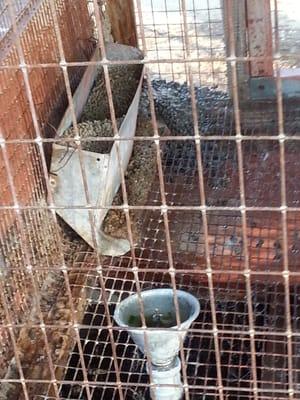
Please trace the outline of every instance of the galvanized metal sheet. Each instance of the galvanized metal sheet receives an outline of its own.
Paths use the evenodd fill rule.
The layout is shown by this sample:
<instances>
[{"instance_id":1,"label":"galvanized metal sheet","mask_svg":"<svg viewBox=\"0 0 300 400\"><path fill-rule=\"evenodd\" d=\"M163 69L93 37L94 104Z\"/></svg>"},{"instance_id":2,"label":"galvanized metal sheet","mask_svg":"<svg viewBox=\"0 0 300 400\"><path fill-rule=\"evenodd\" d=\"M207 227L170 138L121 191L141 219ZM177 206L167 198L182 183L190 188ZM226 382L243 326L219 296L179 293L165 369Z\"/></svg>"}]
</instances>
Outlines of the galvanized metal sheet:
<instances>
[{"instance_id":1,"label":"galvanized metal sheet","mask_svg":"<svg viewBox=\"0 0 300 400\"><path fill-rule=\"evenodd\" d=\"M276 91L276 78L251 78L249 81L251 99L256 100L264 100L271 99L275 100L277 96ZM281 80L282 84L282 94L284 98L300 98L300 79L296 77L292 78L285 78Z\"/></svg>"},{"instance_id":2,"label":"galvanized metal sheet","mask_svg":"<svg viewBox=\"0 0 300 400\"><path fill-rule=\"evenodd\" d=\"M125 253L130 249L128 241L114 239L109 237L102 232L100 228L107 210L104 211L94 208L102 204L105 193L105 185L109 162L109 155L82 151L82 160L84 165L87 181L89 199L90 203L88 204L85 192L79 157L79 151L55 144L53 147L53 153L51 167L51 177L50 179L55 205L59 207L66 207L57 210L57 214L81 236L91 247L95 247L94 239L96 240L100 253L107 255L116 255ZM68 161L65 162L66 157ZM90 208L83 208L89 206Z\"/></svg>"},{"instance_id":3,"label":"galvanized metal sheet","mask_svg":"<svg viewBox=\"0 0 300 400\"><path fill-rule=\"evenodd\" d=\"M130 250L130 246L127 240L111 238L102 232L101 227L108 210L100 207L111 205L114 197L120 187L121 179L120 164L123 171L126 170L133 149L133 138L135 133L139 102L144 74L142 73L137 90L119 131L119 137L129 139L114 144L110 154L104 154L94 153L82 150L84 169L86 174L90 206L99 208L90 210L81 208L88 205L85 190L82 174L82 170L79 160L79 150L59 145L54 145L50 172L55 204L60 207L67 207L56 211L91 247L95 247L94 232L98 250L104 255L116 256L124 254ZM73 99L76 117L79 118L86 102L97 72L97 67L91 64L87 69L79 86L74 95ZM107 57L111 59L126 59L128 46L114 44L107 47ZM64 131L72 125L71 111L69 106L58 129L58 136L62 135ZM97 50L93 57L94 61L100 57Z\"/></svg>"},{"instance_id":4,"label":"galvanized metal sheet","mask_svg":"<svg viewBox=\"0 0 300 400\"><path fill-rule=\"evenodd\" d=\"M104 201L104 205L110 205L121 183L120 165L123 171L125 171L127 167L132 151L133 145L133 140L124 140L114 144L110 153L109 166L107 176L107 184L106 193ZM127 138L129 139L134 137L135 133L137 117L139 101L141 92L143 78L143 74L142 74L138 88L131 105L119 130L119 134L121 138ZM119 159L118 156L118 151L117 147L119 147Z\"/></svg>"}]
</instances>

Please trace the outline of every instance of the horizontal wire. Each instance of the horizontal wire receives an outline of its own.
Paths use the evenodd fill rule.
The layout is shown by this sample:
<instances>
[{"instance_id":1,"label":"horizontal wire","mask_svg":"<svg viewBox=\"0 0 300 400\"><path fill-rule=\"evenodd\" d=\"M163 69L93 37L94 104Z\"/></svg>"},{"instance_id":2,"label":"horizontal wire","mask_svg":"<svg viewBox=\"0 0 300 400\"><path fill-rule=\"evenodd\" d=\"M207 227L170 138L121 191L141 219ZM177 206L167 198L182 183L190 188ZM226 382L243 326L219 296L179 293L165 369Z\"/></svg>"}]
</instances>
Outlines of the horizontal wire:
<instances>
[{"instance_id":1,"label":"horizontal wire","mask_svg":"<svg viewBox=\"0 0 300 400\"><path fill-rule=\"evenodd\" d=\"M57 379L56 383L63 385L73 385L84 386L88 383L89 387L102 387L118 387L119 383L118 382L104 381L95 381L89 380L87 383L79 380L63 380ZM121 386L125 388L128 387L137 387L149 388L149 386L154 387L178 387L178 385L170 384L154 384L135 382L121 382ZM224 385L223 387L224 391L243 392L247 393L252 392L251 387L234 386L230 386ZM270 394L270 392L277 394L289 394L288 390L273 387L269 388L264 388L260 387L259 390L260 393L265 393ZM191 389L198 389L207 391L210 390L218 391L218 386L210 385L195 385L189 383L188 386ZM53 383L53 381L44 379L39 380L29 379L25 379L25 382L35 384L44 384L48 384ZM0 379L0 382L13 383L20 383L23 381L16 379L8 379L6 380ZM295 389L294 392L296 394L300 394L300 390ZM209 379L214 380L214 378L206 378ZM277 384L282 384L281 382Z\"/></svg>"},{"instance_id":2,"label":"horizontal wire","mask_svg":"<svg viewBox=\"0 0 300 400\"><path fill-rule=\"evenodd\" d=\"M246 338L251 335L258 336L267 336L266 340L270 340L269 336L281 337L284 338L290 336L297 338L300 338L300 332L291 331L291 332L271 330L256 329L252 330L246 329L223 329L219 327L222 323L218 323L218 333L224 335L238 336L242 335ZM76 324L75 327L79 329L89 329L102 330L104 329L109 330L130 332L132 329L124 327L109 325L98 325ZM175 326L171 331L177 332L196 333L209 335L209 337L214 335L215 329L185 328L179 328ZM63 331L74 327L74 325L65 323L60 325L52 324L42 325L49 329L58 329ZM149 328L151 327L144 328L134 327L134 330L144 332L169 332L169 328ZM28 327L28 324L24 323L20 323L18 324L0 324L1 329L19 328ZM29 327L37 329L42 329L41 325L32 323ZM208 325L212 325L212 323L205 323ZM217 314L221 314L221 312L217 312ZM275 342L279 341L274 339ZM237 311L236 314L240 314Z\"/></svg>"},{"instance_id":3,"label":"horizontal wire","mask_svg":"<svg viewBox=\"0 0 300 400\"><path fill-rule=\"evenodd\" d=\"M300 130L299 133L295 133L295 136L291 136L287 135L283 137L280 135L243 135L238 137L235 135L211 135L207 133L197 136L186 135L186 136L181 135L171 136L173 135L155 137L157 136L145 136L123 137L76 137L76 141L85 142L111 142L134 141L140 142L147 141L157 141L161 142L170 141L194 141L201 138L201 142L212 141L234 141L238 142L245 141L300 141ZM12 144L26 144L49 143L69 143L75 142L75 138L53 137L55 138L27 139L1 139L1 143Z\"/></svg>"},{"instance_id":4,"label":"horizontal wire","mask_svg":"<svg viewBox=\"0 0 300 400\"><path fill-rule=\"evenodd\" d=\"M69 206L49 205L19 205L18 206L14 205L0 205L0 210L13 210L17 212L20 210L61 210L65 209L76 210L100 210L104 209L115 210L149 210L165 212L169 210L172 211L216 211L255 212L267 211L280 212L284 211L295 212L300 212L300 207L280 206L269 206L271 207L263 206L262 207L256 206L211 206L207 205L203 206L190 206L158 205L143 205L139 206L129 205L110 205L112 206L99 205L95 206L91 205L73 205Z\"/></svg>"},{"instance_id":5,"label":"horizontal wire","mask_svg":"<svg viewBox=\"0 0 300 400\"><path fill-rule=\"evenodd\" d=\"M29 69L44 68L59 68L72 67L97 66L129 65L165 64L175 63L180 64L203 62L233 62L231 61L248 63L254 61L276 61L280 60L285 61L290 58L294 60L296 56L300 58L300 54L287 54L282 55L278 54L272 57L265 56L267 57L238 57L240 56L232 57L214 57L208 56L173 58L147 58L121 61L123 60L114 60L104 59L97 61L70 61L42 63L38 63L32 64L28 63L20 64L12 64L10 65L0 64L0 69L6 70L23 68L25 67Z\"/></svg>"}]
</instances>

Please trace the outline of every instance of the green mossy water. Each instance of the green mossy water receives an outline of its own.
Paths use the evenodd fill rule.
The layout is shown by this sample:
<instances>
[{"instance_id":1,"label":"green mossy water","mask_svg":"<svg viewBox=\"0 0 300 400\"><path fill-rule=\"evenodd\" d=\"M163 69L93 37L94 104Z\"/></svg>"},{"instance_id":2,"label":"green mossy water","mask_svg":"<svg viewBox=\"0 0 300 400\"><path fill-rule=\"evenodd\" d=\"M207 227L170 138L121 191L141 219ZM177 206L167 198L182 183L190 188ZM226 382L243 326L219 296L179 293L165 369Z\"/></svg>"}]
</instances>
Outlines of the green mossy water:
<instances>
[{"instance_id":1,"label":"green mossy water","mask_svg":"<svg viewBox=\"0 0 300 400\"><path fill-rule=\"evenodd\" d=\"M154 327L163 328L169 328L177 325L175 312L176 311L172 312L173 311L165 313L160 313L157 317L154 312L148 315L145 315L146 326L150 328L156 328ZM141 327L142 323L140 315L133 314L131 315L130 315L127 322L130 327Z\"/></svg>"}]
</instances>

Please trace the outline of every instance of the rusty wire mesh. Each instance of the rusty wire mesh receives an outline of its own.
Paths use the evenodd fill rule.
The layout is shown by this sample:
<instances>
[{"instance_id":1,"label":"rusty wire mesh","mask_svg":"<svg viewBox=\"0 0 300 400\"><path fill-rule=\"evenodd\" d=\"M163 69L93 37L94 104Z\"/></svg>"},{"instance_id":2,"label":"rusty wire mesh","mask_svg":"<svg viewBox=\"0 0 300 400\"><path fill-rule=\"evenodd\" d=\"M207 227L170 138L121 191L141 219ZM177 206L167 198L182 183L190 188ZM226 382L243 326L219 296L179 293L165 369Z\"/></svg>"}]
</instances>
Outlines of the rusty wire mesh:
<instances>
[{"instance_id":1,"label":"rusty wire mesh","mask_svg":"<svg viewBox=\"0 0 300 400\"><path fill-rule=\"evenodd\" d=\"M168 59L173 61L169 63L157 64L154 63L150 65L152 73L166 79L177 80L183 82L187 79L185 64L181 63L184 58L184 53L186 46L184 35L184 31L182 9L180 2L176 1L148 1L142 3L143 9L143 27L144 37L147 44L147 56L153 60L159 60ZM226 62L219 60L208 60L212 57L221 58L225 56L224 26L222 4L220 1L189 1L186 5L187 32L189 37L190 56L196 60L198 57L207 58L206 62L195 62L191 64L191 69L195 79L195 83L211 85L218 85L225 89L226 87ZM141 26L137 12L137 27Z\"/></svg>"},{"instance_id":2,"label":"rusty wire mesh","mask_svg":"<svg viewBox=\"0 0 300 400\"><path fill-rule=\"evenodd\" d=\"M91 56L96 41L102 53L108 98L113 99L105 55L103 22L97 1L7 1L1 2L1 93L0 140L1 226L0 279L1 399L149 399L149 377L146 372L146 360L129 338L128 334L113 323L112 316L116 304L131 293L154 287L172 287L176 298L176 289L184 288L200 299L201 312L180 349L185 399L234 399L299 398L299 253L299 119L295 101L292 105L283 102L280 77L277 73L277 99L265 107L253 105L245 110L239 100L239 65L249 62L246 56L236 59L236 36L234 32L234 0L224 0L228 21L224 24L223 2L210 0L155 1L136 0L135 5L140 47L145 53L146 80L151 111L152 135L134 140L153 143L156 154L155 177L145 204L127 204L125 171L121 171L124 205L112 207L123 215L132 251L121 257L104 257L92 250L69 228L57 219L48 181L48 168L52 142L56 142L55 129L68 102L72 105L72 94ZM152 78L188 82L191 99L191 127L188 133L176 131L166 117L167 128L162 135L157 122L158 110ZM206 132L197 112L196 88L199 84L227 90L229 74L232 96L205 108ZM298 31L283 18L281 29L274 29L274 54L282 49L282 58L274 60L275 69L296 64L297 49L293 48L291 65L287 47L279 45L285 30L292 41ZM137 214L141 241L135 245L133 223ZM285 12L283 2L274 1L273 12ZM112 102L110 106L112 122L116 123ZM86 192L86 209L93 211ZM226 35L231 56L226 58ZM78 124L73 112L73 126Z\"/></svg>"}]
</instances>

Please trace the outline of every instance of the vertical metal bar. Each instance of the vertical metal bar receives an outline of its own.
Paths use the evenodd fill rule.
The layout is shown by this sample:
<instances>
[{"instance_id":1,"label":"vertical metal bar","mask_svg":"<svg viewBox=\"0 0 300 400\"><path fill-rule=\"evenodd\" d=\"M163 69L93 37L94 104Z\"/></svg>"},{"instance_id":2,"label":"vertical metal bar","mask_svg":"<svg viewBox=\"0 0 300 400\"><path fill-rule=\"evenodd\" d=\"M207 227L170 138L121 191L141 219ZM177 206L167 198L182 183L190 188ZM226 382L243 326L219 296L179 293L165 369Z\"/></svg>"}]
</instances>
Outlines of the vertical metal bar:
<instances>
[{"instance_id":1,"label":"vertical metal bar","mask_svg":"<svg viewBox=\"0 0 300 400\"><path fill-rule=\"evenodd\" d=\"M236 59L235 46L235 41L233 17L232 16L233 4L232 0L225 0L225 2L227 9L229 37L230 62L232 74L232 92L235 122L236 136L236 141L238 161L238 169L240 192L240 209L242 220L243 250L244 256L244 274L246 285L248 311L249 325L249 331L251 351L251 367L253 382L253 388L254 400L258 399L257 367L256 362L255 335L255 330L252 299L251 280L251 273L249 261L247 227L246 207L245 198L245 187L243 169L242 137L240 115L239 105L238 84Z\"/></svg>"},{"instance_id":2,"label":"vertical metal bar","mask_svg":"<svg viewBox=\"0 0 300 400\"><path fill-rule=\"evenodd\" d=\"M5 142L2 134L0 131L0 139L2 143L2 147L4 163L8 178L9 184L10 189L12 196L17 218L17 223L19 230L21 238L21 243L20 243L23 253L25 257L26 264L26 268L30 276L33 288L33 294L35 299L37 311L40 322L40 328L43 334L50 372L54 387L56 398L59 399L58 386L55 377L54 367L51 354L48 338L46 333L43 315L41 310L39 297L38 292L38 285L35 281L31 266L27 240L25 235L26 230L24 226L24 222L20 212L19 205L16 192L12 173L9 161L6 150Z\"/></svg>"},{"instance_id":3,"label":"vertical metal bar","mask_svg":"<svg viewBox=\"0 0 300 400\"><path fill-rule=\"evenodd\" d=\"M219 336L216 313L216 302L215 300L212 268L210 256L210 248L208 239L209 235L208 228L208 224L206 208L206 203L203 166L201 150L201 138L199 128L199 124L197 112L197 105L194 87L193 76L190 65L188 63L187 68L189 79L191 98L192 111L194 130L196 153L200 196L202 220L203 220L204 239L206 262L206 272L208 283L213 330L213 335L215 351L216 364L218 388L217 388L220 400L224 400L224 391L222 379L220 346L219 343ZM190 47L188 33L188 28L186 16L186 4L185 0L181 0L181 3L184 21L184 32L185 46L188 59L190 56Z\"/></svg>"},{"instance_id":4,"label":"vertical metal bar","mask_svg":"<svg viewBox=\"0 0 300 400\"><path fill-rule=\"evenodd\" d=\"M26 382L23 371L19 355L19 351L17 345L17 340L15 336L13 327L13 323L6 300L5 295L5 290L3 282L3 274L0 268L0 293L1 299L5 314L6 319L9 326L8 327L9 334L13 345L14 354L18 371L19 372L20 380L24 394L26 400L29 400L29 394L27 389ZM6 148L5 142L3 138L1 131L0 134L0 145L3 155L4 160L7 161ZM12 176L8 169L8 179L12 184L13 180ZM17 207L15 212L18 212Z\"/></svg>"},{"instance_id":5,"label":"vertical metal bar","mask_svg":"<svg viewBox=\"0 0 300 400\"><path fill-rule=\"evenodd\" d=\"M19 36L17 38L16 45L18 54L20 61L20 69L22 70L26 93L28 100L36 135L36 142L38 146L42 164L43 171L48 192L48 194L51 205L54 205L51 193L51 189L48 180L48 175L45 156L42 142L42 138L40 130L36 112L29 81L28 69L26 65L22 47ZM76 336L76 340L78 347L83 370L84 380L84 385L86 388L88 399L91 400L91 394L88 385L87 373L84 362L83 352L80 340L77 320L73 302L71 289L66 266L64 260L62 249L60 246L60 254L62 261L62 271L64 276L67 292L69 299L73 324ZM69 96L71 94L70 85L65 67L64 76L68 83L67 90ZM10 7L12 15L14 17L14 11L11 4L11 0L7 0ZM13 24L13 29L17 32L16 22L14 18L12 18ZM55 213L53 209L53 217L56 219ZM62 42L60 42L60 49L62 49ZM55 25L55 18L54 23ZM75 122L76 124L76 117Z\"/></svg>"},{"instance_id":6,"label":"vertical metal bar","mask_svg":"<svg viewBox=\"0 0 300 400\"><path fill-rule=\"evenodd\" d=\"M33 287L33 293L36 303L37 312L40 322L40 328L44 338L45 348L49 364L49 367L56 398L59 399L59 393L55 375L54 367L49 343L45 327L43 315L41 310L38 289L38 283L36 283L34 274L32 272L32 266L31 266L26 235L26 230L24 226L24 222L21 216L18 201L8 157L6 151L5 142L2 133L0 133L0 137L3 141L3 155L5 166L9 180L9 184L15 208L16 206L17 221L21 237L21 245L26 259L27 267ZM7 0L8 8L13 28L15 34L18 35L16 23L16 17L14 8L10 0ZM21 64L25 64L21 44L19 36L16 42L17 49ZM27 82L24 75L25 87L28 82L28 76L26 76ZM31 99L32 101L32 94Z\"/></svg>"},{"instance_id":7,"label":"vertical metal bar","mask_svg":"<svg viewBox=\"0 0 300 400\"><path fill-rule=\"evenodd\" d=\"M33 295L35 299L37 311L40 323L40 328L43 334L45 345L46 352L49 364L50 374L51 372L51 378L53 382L55 393L56 398L59 399L59 395L57 383L55 377L54 367L51 354L50 347L47 335L45 328L44 318L41 309L39 296L38 291L38 285L35 280L30 259L30 252L28 249L28 242L26 238L26 230L19 206L17 195L15 188L12 171L10 165L9 159L7 154L5 141L1 131L0 134L0 139L2 144L1 148L2 148L4 163L8 179L10 191L12 196L16 214L17 219L17 223L19 230L21 238L21 243L20 243L23 253L25 257L26 264L26 268L30 276L33 288Z\"/></svg>"},{"instance_id":8,"label":"vertical metal bar","mask_svg":"<svg viewBox=\"0 0 300 400\"><path fill-rule=\"evenodd\" d=\"M108 66L104 64L103 68L104 72L105 84L108 100L114 136L114 143L116 147L116 152L118 160L118 166L121 178L121 186L123 201L123 210L125 214L127 231L130 245L130 249L132 261L132 270L137 291L140 312L142 327L144 331L144 336L146 356L148 363L150 382L153 386L152 371L152 363L147 334L147 329L145 317L144 306L141 294L141 287L138 274L138 269L135 254L133 235L131 225L131 220L128 205L128 198L125 177L124 171L122 165L119 143L119 134L113 101L113 95L109 75ZM99 46L103 60L107 60L106 56L106 52L103 34L101 17L97 5L96 0L93 0L95 5L95 10L96 24L98 32Z\"/></svg>"},{"instance_id":9,"label":"vertical metal bar","mask_svg":"<svg viewBox=\"0 0 300 400\"><path fill-rule=\"evenodd\" d=\"M176 292L176 284L175 275L176 271L174 267L170 233L168 217L168 208L166 199L163 170L160 149L160 140L155 111L154 100L149 72L147 69L146 74L151 115L152 124L154 133L154 142L156 146L157 162L159 181L160 193L162 202L161 211L164 223L168 261L169 265L168 271L170 276L174 297L174 303L176 315L177 328L180 329L180 323L181 325L178 300ZM179 335L180 349L180 356L182 367L182 372L184 385L183 386L186 400L190 400L189 392L184 351L182 338ZM145 55L147 58L147 48L144 34L143 15L142 17L141 1L137 0L137 5L140 23L141 27L142 39Z\"/></svg>"},{"instance_id":10,"label":"vertical metal bar","mask_svg":"<svg viewBox=\"0 0 300 400\"><path fill-rule=\"evenodd\" d=\"M171 279L172 287L174 295L174 303L176 314L176 321L178 329L180 329L180 323L181 325L180 316L179 305L177 296L176 291L176 282L175 278L176 270L174 266L169 225L168 214L168 207L166 202L166 198L164 181L164 177L159 143L160 143L158 128L155 113L155 109L153 95L151 88L151 84L150 75L148 69L146 73L148 88L149 89L148 94L150 103L151 115L152 122L154 133L154 141L156 146L157 156L158 173L159 177L160 191L162 201L161 212L163 217L165 232L167 253L169 266L168 271ZM187 370L186 365L182 338L179 336L180 346L180 356L181 360L182 372L184 383L184 388L185 396L186 400L190 400L189 393L189 388L187 378Z\"/></svg>"},{"instance_id":11,"label":"vertical metal bar","mask_svg":"<svg viewBox=\"0 0 300 400\"><path fill-rule=\"evenodd\" d=\"M274 58L276 78L276 90L277 104L278 124L278 128L280 152L280 174L281 180L280 184L281 196L281 210L283 242L282 241L283 255L283 271L282 273L284 281L285 297L285 309L287 346L288 366L288 392L290 400L294 398L293 367L293 356L292 333L292 327L290 303L290 276L288 254L288 238L287 213L288 209L286 195L286 178L285 155L285 138L284 119L283 106L282 83L280 72L280 42L278 24L278 0L274 0L275 20L275 54Z\"/></svg>"},{"instance_id":12,"label":"vertical metal bar","mask_svg":"<svg viewBox=\"0 0 300 400\"><path fill-rule=\"evenodd\" d=\"M19 355L19 349L18 351L17 341L14 332L12 319L11 319L9 310L5 297L4 292L5 294L5 289L3 283L3 278L1 270L0 273L0 291L1 303L3 306L4 311L6 320L7 320L9 334L12 342L13 347L14 355L16 362L17 369L20 376L20 381L23 391L25 399L26 400L30 400L22 367Z\"/></svg>"},{"instance_id":13,"label":"vertical metal bar","mask_svg":"<svg viewBox=\"0 0 300 400\"><path fill-rule=\"evenodd\" d=\"M151 0L151 11L153 23L153 28L154 32L156 32L155 14L153 2L153 0ZM155 41L156 54L156 58L159 59L159 48L157 42L157 37L155 33ZM159 63L157 64L159 76L161 76L161 67ZM143 28L143 33L141 34L144 34L144 30ZM144 49L146 49L145 46Z\"/></svg>"},{"instance_id":14,"label":"vertical metal bar","mask_svg":"<svg viewBox=\"0 0 300 400\"><path fill-rule=\"evenodd\" d=\"M64 52L62 39L55 8L54 0L50 0L50 5L53 18L55 31L58 42L58 47L60 58L60 63L63 73L66 90L71 113L73 125L75 133L75 141L77 146L84 190L87 205L91 205L86 173L84 164L79 132L74 107L72 95L69 78L65 61L66 63ZM97 264L97 271L102 292L102 298L105 310L105 314L108 322L108 328L112 349L115 370L117 379L117 383L120 400L124 399L123 391L121 386L120 371L117 360L116 345L113 335L112 328L112 321L110 315L102 271L101 259L99 254L94 221L94 213L89 208L89 218L94 248L96 250ZM82 368L83 369L84 383L89 400L92 400L91 391L89 387L87 370L86 369L82 347L80 341L80 337L78 327L78 323L76 323L75 330L78 342L78 346ZM95 11L100 19L98 6L96 3Z\"/></svg>"},{"instance_id":15,"label":"vertical metal bar","mask_svg":"<svg viewBox=\"0 0 300 400\"><path fill-rule=\"evenodd\" d=\"M193 17L195 33L196 46L197 50L197 58L199 55L199 39L198 34L197 27L196 6L195 0L193 0ZM200 62L198 62L198 80L201 85L201 79L200 66Z\"/></svg>"},{"instance_id":16,"label":"vertical metal bar","mask_svg":"<svg viewBox=\"0 0 300 400\"><path fill-rule=\"evenodd\" d=\"M210 8L210 0L207 0L207 4L208 20L209 35L210 45L210 58L213 59L213 50L212 33L212 27ZM211 68L213 80L214 84L215 82L215 76L214 65L214 61L211 61Z\"/></svg>"},{"instance_id":17,"label":"vertical metal bar","mask_svg":"<svg viewBox=\"0 0 300 400\"><path fill-rule=\"evenodd\" d=\"M168 13L168 9L167 0L164 0L164 4L166 13L166 24L168 35L167 33L168 39L168 46L170 57L170 58L172 61L172 50L171 46L170 29ZM173 63L171 60L171 64L172 76L172 80L174 80L174 68Z\"/></svg>"},{"instance_id":18,"label":"vertical metal bar","mask_svg":"<svg viewBox=\"0 0 300 400\"><path fill-rule=\"evenodd\" d=\"M251 347L251 364L253 380L253 388L254 396L257 400L257 386L254 321L251 291L251 272L249 264L246 209L243 167L243 138L240 125L240 115L238 93L238 81L236 72L237 64L234 51L229 56L233 75L233 98L236 128L236 137L240 187L240 196L242 224L244 261L244 273L246 285L249 320L249 332ZM219 338L219 332L217 324L213 277L208 239L208 226L201 151L201 139L197 118L197 108L193 80L193 73L188 59L184 64L188 66L187 76L191 87L196 151L198 168L201 205L201 211L203 219L206 261L207 267L206 271L208 282L212 312L218 382L219 397L224 398L222 381ZM289 394L292 398L294 394L293 387L292 340L292 336L289 297L289 273L287 243L287 213L285 179L285 138L283 121L282 98L279 60L276 60L278 78L278 107L280 132L280 159L281 181L281 207L283 231L284 266L283 276L285 284L285 293L286 309L289 314L286 333L288 344ZM176 292L175 270L172 252L168 215L169 208L166 201L162 163L160 152L160 139L157 126L154 103L152 93L149 70L147 74L152 121L154 129L154 138L156 147L162 202L161 212L162 211L166 233L167 248L169 260L169 272L174 290L174 295ZM122 178L121 184L124 201L123 207L125 214L129 239L131 246L131 255L134 267L132 269L138 292L141 290L139 282L138 270L136 260L132 238L131 225L124 173L120 166ZM72 97L67 69L65 62L61 57L64 77L70 104L72 104ZM118 130L115 119L112 97L109 97L112 119L114 127L116 144L118 142ZM100 258L97 258L98 265L97 270L99 274L100 283L105 299L105 285L103 279ZM107 91L111 94L108 66L105 73ZM91 211L91 229L94 229L93 218L93 211ZM78 148L80 152L80 139L79 135L75 137L79 143ZM67 270L63 269L66 281L68 279ZM121 392L122 384L118 379L118 388ZM77 323L73 322L79 339ZM117 359L113 350L114 361L118 367ZM105 306L105 313L109 315L106 301ZM110 332L112 335L112 325L110 320L109 325ZM38 146L42 145L42 140L39 136ZM177 322L179 324L177 304L176 312ZM188 387L185 382L186 395L188 397ZM142 328L146 330L146 325L142 320ZM68 293L72 299L72 292L68 288ZM184 358L183 347L180 355ZM186 16L183 6L181 12ZM186 52L190 46L185 45ZM104 43L101 48L105 52ZM87 200L88 198L88 191L86 186ZM29 79L27 84L30 90ZM76 129L76 116L74 125ZM113 335L110 339L113 343ZM64 49L61 47L62 55ZM187 35L187 28L184 33ZM181 0L184 5L185 0ZM234 38L232 42L234 48ZM84 382L88 386L88 381ZM174 299L176 303L176 294ZM99 18L101 30L101 22Z\"/></svg>"}]
</instances>

